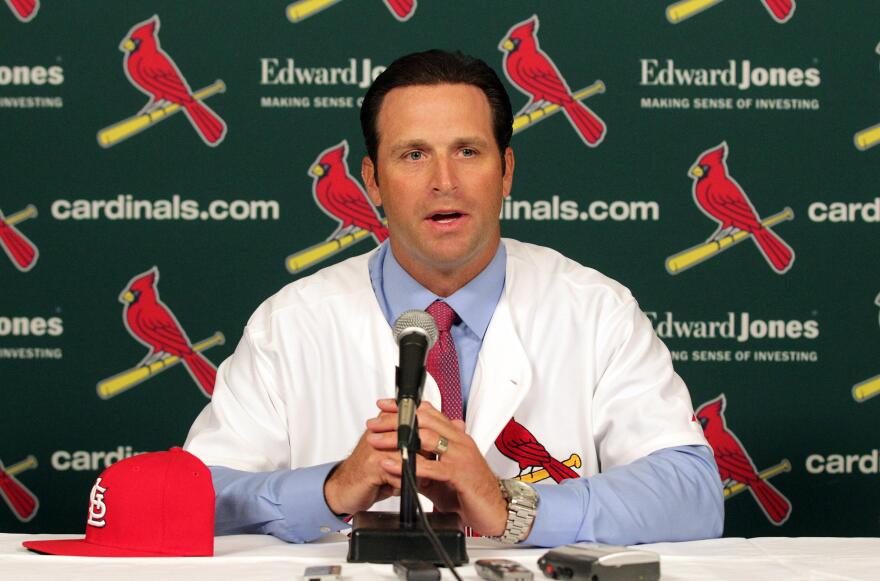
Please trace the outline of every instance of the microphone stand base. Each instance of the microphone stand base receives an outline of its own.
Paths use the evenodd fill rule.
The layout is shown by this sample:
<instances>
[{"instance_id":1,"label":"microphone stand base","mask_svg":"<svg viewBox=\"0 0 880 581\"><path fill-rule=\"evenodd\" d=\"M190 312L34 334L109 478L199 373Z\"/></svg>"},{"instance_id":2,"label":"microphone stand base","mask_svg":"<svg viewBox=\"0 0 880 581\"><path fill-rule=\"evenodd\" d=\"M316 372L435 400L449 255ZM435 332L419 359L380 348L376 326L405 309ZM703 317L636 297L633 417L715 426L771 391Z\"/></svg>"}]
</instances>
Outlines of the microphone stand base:
<instances>
[{"instance_id":1,"label":"microphone stand base","mask_svg":"<svg viewBox=\"0 0 880 581\"><path fill-rule=\"evenodd\" d=\"M416 522L412 528L401 526L399 512L362 511L354 515L347 562L392 563L399 560L414 560L431 562L443 566L442 560L436 552L420 522ZM465 537L458 515L453 513L427 513L427 519L455 567L468 562L465 544Z\"/></svg>"}]
</instances>

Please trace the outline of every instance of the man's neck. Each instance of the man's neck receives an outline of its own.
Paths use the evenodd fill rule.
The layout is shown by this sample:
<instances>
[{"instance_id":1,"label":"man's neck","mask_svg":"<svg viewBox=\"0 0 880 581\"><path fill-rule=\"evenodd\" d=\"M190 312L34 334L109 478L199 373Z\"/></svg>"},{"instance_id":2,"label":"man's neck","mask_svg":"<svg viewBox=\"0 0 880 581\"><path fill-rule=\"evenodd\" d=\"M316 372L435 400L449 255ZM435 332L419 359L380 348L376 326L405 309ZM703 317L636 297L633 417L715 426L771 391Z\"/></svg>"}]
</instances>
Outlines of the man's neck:
<instances>
[{"instance_id":1,"label":"man's neck","mask_svg":"<svg viewBox=\"0 0 880 581\"><path fill-rule=\"evenodd\" d=\"M470 282L488 266L497 252L501 239L497 239L495 244L486 249L477 257L461 266L457 265L449 268L440 268L422 263L417 261L403 260L394 252L394 256L400 265L411 277L428 290L440 297L449 297ZM390 249L393 253L393 241Z\"/></svg>"}]
</instances>

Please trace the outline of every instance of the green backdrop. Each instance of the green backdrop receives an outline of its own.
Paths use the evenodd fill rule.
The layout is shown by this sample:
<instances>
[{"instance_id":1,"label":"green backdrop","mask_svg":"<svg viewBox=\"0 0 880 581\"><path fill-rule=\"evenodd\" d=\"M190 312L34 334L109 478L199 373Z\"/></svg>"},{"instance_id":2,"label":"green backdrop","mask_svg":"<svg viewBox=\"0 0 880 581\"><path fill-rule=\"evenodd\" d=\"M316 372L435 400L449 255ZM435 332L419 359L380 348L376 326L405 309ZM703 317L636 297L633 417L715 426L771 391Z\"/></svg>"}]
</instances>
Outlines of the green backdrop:
<instances>
[{"instance_id":1,"label":"green backdrop","mask_svg":"<svg viewBox=\"0 0 880 581\"><path fill-rule=\"evenodd\" d=\"M503 235L550 246L629 285L671 350L697 407L724 394L726 429L737 437L758 472L791 502L791 512L774 523L744 486L730 485L725 535L877 535L880 530L877 423L880 387L878 304L879 143L880 2L798 0L788 19L776 18L761 0L675 3L670 0L417 1L402 18L383 0L338 0L294 22L285 0L252 2L242 0L38 1L28 20L26 0L0 2L0 128L2 135L0 294L0 451L2 491L25 490L25 500L0 502L0 530L8 532L82 532L89 488L108 460L180 444L207 398L178 363L119 393L101 383L137 367L148 351L127 331L119 298L132 278L157 266L159 294L194 344L220 333L226 340L202 351L216 365L232 352L248 317L260 302L288 282L375 245L365 236L329 258L291 274L287 258L328 240L338 223L313 200L311 168L320 153L346 139L353 176L364 153L358 122L358 101L373 76L400 54L432 47L457 48L483 59L504 75L502 42L511 28L536 15L538 42L572 89L604 87L583 100L608 128L596 146L587 145L559 111L519 130L512 139L518 166L511 200L502 213ZM119 48L131 29L158 15L158 39L194 92L221 81L223 90L203 99L227 125L225 139L208 146L179 110L112 144L99 144L101 132L137 115L148 99L127 77ZM778 274L749 238L672 274L666 259L706 242L718 225L696 204L689 172L703 153L726 144L726 168L762 220L791 209L772 229L793 251L794 261ZM517 110L529 99L503 75ZM294 17L320 2L291 4Z\"/></svg>"}]
</instances>

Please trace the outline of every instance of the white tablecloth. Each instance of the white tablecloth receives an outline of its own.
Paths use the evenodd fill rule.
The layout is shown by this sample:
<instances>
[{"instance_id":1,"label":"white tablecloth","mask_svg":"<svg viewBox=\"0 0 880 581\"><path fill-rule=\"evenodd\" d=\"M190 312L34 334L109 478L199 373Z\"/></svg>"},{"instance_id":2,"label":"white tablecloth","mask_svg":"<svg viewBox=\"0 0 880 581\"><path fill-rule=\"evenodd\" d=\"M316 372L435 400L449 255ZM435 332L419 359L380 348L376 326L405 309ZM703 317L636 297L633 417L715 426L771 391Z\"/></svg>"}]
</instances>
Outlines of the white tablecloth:
<instances>
[{"instance_id":1,"label":"white tablecloth","mask_svg":"<svg viewBox=\"0 0 880 581\"><path fill-rule=\"evenodd\" d=\"M196 558L94 558L49 556L32 553L21 546L22 541L59 538L77 538L77 535L34 535L0 534L0 580L58 579L64 581L87 580L111 580L192 581L203 579L214 581L272 580L299 581L306 565L341 564L344 580L365 579L396 579L390 565L345 563L347 543L344 536L331 536L319 542L303 545L288 544L268 536L244 535L215 538L215 556ZM680 543L662 543L638 547L658 552L661 556L661 573L663 581L708 580L740 581L745 580L791 581L796 580L880 580L880 538L792 538L768 537L750 539L732 538ZM482 558L503 557L518 561L536 573L536 579L544 579L535 562L547 549L525 548L506 548L484 539L473 539L467 544L470 563ZM463 579L479 579L471 565L458 568ZM449 572L444 570L443 580L453 579Z\"/></svg>"}]
</instances>

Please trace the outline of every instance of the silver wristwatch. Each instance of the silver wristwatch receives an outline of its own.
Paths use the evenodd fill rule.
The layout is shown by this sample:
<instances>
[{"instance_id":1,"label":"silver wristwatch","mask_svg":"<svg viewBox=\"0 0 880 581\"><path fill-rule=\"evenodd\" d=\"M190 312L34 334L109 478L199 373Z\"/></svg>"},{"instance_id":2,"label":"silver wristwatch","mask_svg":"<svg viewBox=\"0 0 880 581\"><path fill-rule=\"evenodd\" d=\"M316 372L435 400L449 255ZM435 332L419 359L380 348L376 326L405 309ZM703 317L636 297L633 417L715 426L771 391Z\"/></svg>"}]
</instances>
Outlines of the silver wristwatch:
<instances>
[{"instance_id":1,"label":"silver wristwatch","mask_svg":"<svg viewBox=\"0 0 880 581\"><path fill-rule=\"evenodd\" d=\"M515 479L506 479L498 481L502 494L508 502L508 516L505 529L501 536L493 538L502 542L513 544L523 541L527 537L535 518L538 502L537 492L530 485Z\"/></svg>"}]
</instances>

